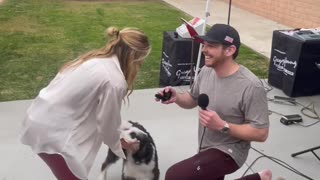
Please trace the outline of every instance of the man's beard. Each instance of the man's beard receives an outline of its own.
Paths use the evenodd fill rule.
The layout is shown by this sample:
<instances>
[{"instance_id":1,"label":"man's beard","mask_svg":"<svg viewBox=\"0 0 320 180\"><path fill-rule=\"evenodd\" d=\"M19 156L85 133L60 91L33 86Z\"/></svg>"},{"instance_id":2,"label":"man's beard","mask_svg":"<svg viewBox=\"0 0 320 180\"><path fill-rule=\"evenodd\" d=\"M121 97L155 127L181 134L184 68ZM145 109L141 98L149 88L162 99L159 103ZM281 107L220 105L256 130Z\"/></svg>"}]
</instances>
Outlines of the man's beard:
<instances>
[{"instance_id":1,"label":"man's beard","mask_svg":"<svg viewBox=\"0 0 320 180\"><path fill-rule=\"evenodd\" d=\"M225 58L225 57L222 53L219 55L212 58L214 59L209 62L211 63L205 66L210 67L214 68L217 67L224 62Z\"/></svg>"}]
</instances>

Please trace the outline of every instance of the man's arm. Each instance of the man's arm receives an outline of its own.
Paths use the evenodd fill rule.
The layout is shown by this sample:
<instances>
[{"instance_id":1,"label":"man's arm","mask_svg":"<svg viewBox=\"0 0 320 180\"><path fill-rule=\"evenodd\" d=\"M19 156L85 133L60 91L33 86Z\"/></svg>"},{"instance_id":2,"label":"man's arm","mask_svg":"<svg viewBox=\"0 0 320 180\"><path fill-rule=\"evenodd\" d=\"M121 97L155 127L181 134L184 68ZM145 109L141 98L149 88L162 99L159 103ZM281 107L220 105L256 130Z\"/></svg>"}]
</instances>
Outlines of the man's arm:
<instances>
[{"instance_id":1,"label":"man's arm","mask_svg":"<svg viewBox=\"0 0 320 180\"><path fill-rule=\"evenodd\" d=\"M263 142L267 139L269 130L269 128L261 128L261 129L253 127L249 124L243 124L241 125L229 123L228 122L229 128L228 134L232 136L242 140L251 141ZM213 130L221 131L227 122L225 120L221 119L219 115L214 111L208 110L199 110L199 117L200 123L204 126L209 128Z\"/></svg>"},{"instance_id":2,"label":"man's arm","mask_svg":"<svg viewBox=\"0 0 320 180\"><path fill-rule=\"evenodd\" d=\"M244 140L249 141L253 141L262 142L266 141L269 132L269 128L262 128L260 129L252 127L250 124L246 124L240 125L228 123L229 125L229 134L234 137Z\"/></svg>"},{"instance_id":3,"label":"man's arm","mask_svg":"<svg viewBox=\"0 0 320 180\"><path fill-rule=\"evenodd\" d=\"M189 93L185 92L186 93L178 93L176 94L176 98L175 103L181 107L185 109L189 109L193 108L197 106L197 102L193 100L193 99Z\"/></svg>"}]
</instances>

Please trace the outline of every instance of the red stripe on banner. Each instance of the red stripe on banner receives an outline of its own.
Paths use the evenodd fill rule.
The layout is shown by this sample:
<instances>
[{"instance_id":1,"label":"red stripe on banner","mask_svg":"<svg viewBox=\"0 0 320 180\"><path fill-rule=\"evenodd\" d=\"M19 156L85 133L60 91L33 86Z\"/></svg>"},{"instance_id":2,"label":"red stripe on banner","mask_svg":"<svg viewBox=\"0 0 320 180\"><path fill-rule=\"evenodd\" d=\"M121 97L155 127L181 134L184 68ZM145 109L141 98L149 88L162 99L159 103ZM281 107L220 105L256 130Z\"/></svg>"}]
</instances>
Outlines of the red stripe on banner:
<instances>
[{"instance_id":1,"label":"red stripe on banner","mask_svg":"<svg viewBox=\"0 0 320 180\"><path fill-rule=\"evenodd\" d=\"M195 18L194 18L191 24L194 25L201 19L197 17Z\"/></svg>"}]
</instances>

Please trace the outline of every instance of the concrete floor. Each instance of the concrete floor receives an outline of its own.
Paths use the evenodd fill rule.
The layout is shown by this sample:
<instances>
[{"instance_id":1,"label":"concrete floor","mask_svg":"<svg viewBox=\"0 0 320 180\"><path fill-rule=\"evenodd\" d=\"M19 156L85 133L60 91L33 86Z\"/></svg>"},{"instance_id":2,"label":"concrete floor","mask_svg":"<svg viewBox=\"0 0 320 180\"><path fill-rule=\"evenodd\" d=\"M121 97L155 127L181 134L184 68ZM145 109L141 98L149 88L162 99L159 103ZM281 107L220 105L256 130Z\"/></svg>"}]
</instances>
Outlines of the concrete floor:
<instances>
[{"instance_id":1,"label":"concrete floor","mask_svg":"<svg viewBox=\"0 0 320 180\"><path fill-rule=\"evenodd\" d=\"M175 105L163 105L154 101L154 95L160 89L147 89L143 90L136 90L132 95L130 101L130 106L124 106L122 113L123 119L137 121L144 125L154 138L158 151L161 179L163 179L166 169L174 163L190 156L197 152L197 108L190 110L184 110ZM23 179L30 180L52 180L54 179L47 167L37 156L33 154L29 148L21 144L18 139L20 124L27 108L30 104L32 100L5 102L0 103L0 180L19 180ZM285 126L279 122L280 116L276 114L271 114L270 119L271 125L269 139L264 143L253 143L253 147L269 156L280 159L306 175L314 179L320 179L320 162L311 152L292 158L292 153L320 145L318 138L320 135L320 123L307 128L295 125ZM299 180L304 178L286 169L274 162L266 158L260 158L252 167L247 174L259 171L265 168L270 168L273 172L275 177L281 176L288 180ZM278 104L269 101L269 108L280 113L287 114L299 114L301 107ZM94 180L97 178L101 164L106 155L107 147L103 146L98 155L89 176L89 180ZM226 179L230 180L241 176L248 167L260 154L251 149L249 157L245 165L235 173L228 175ZM320 96L296 97L297 101L306 105L311 102L315 102L318 113L320 113ZM110 169L108 176L110 180L120 180L121 171L120 173L121 165L118 163ZM281 90L274 89L267 94L271 98L275 95L285 96ZM315 121L311 119L303 116L304 124L309 124ZM188 89L187 85L182 87L176 87L180 91L184 91ZM320 150L315 152L320 154Z\"/></svg>"}]
</instances>

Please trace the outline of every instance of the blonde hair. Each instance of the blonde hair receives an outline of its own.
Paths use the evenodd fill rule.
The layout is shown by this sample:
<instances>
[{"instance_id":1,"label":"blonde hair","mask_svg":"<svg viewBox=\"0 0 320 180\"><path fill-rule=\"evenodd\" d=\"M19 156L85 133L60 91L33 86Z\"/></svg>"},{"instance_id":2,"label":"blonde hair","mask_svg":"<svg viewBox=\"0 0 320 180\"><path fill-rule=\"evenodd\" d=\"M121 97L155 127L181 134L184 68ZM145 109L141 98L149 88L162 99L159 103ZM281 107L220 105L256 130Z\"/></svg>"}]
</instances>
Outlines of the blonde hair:
<instances>
[{"instance_id":1,"label":"blonde hair","mask_svg":"<svg viewBox=\"0 0 320 180\"><path fill-rule=\"evenodd\" d=\"M126 95L128 96L133 92L134 81L142 63L143 63L145 58L150 54L151 48L148 38L144 33L136 28L125 28L120 31L114 27L109 27L106 31L107 36L111 38L104 47L89 52L80 56L74 60L69 62L65 64L61 67L60 72L70 68L75 68L81 64L95 57L110 57L116 55L119 61L121 69L125 77L128 87L127 92L130 92Z\"/></svg>"}]
</instances>

